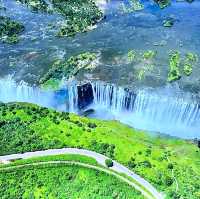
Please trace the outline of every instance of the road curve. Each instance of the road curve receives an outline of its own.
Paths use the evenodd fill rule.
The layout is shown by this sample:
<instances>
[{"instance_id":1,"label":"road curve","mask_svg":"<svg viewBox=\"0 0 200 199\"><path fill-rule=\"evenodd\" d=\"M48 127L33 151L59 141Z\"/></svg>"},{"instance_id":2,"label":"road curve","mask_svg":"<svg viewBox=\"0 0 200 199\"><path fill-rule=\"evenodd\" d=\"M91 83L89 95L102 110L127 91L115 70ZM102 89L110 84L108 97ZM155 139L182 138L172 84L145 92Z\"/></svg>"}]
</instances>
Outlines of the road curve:
<instances>
[{"instance_id":1,"label":"road curve","mask_svg":"<svg viewBox=\"0 0 200 199\"><path fill-rule=\"evenodd\" d=\"M143 190L143 188L142 188L133 182L126 178L115 172L110 170L111 169L104 168L97 166L84 163L72 161L48 161L44 162L39 162L24 164L20 165L16 165L0 168L0 171L7 171L19 168L26 168L30 166L48 165L51 164L51 165L55 164L56 165L60 164L69 165L74 165L83 167L100 171L106 173L110 175L112 175L124 182L135 188L137 190L142 193L142 195L149 199L154 199L154 197L150 195L150 194Z\"/></svg>"},{"instance_id":2,"label":"road curve","mask_svg":"<svg viewBox=\"0 0 200 199\"><path fill-rule=\"evenodd\" d=\"M42 156L56 155L67 154L75 154L87 156L95 159L100 165L105 166L105 160L109 158L101 154L91 151L83 149L71 148L64 148L62 149L51 149L42 151L28 152L21 154L12 154L10 155L0 156L0 160L1 162L5 162L16 159L25 159ZM158 192L155 187L154 187L148 182L143 178L133 172L126 167L119 163L115 161L113 161L114 165L110 169L114 171L125 175L128 176L138 183L140 186L144 187L147 191L153 195L155 199L162 199L164 198L161 193Z\"/></svg>"}]
</instances>

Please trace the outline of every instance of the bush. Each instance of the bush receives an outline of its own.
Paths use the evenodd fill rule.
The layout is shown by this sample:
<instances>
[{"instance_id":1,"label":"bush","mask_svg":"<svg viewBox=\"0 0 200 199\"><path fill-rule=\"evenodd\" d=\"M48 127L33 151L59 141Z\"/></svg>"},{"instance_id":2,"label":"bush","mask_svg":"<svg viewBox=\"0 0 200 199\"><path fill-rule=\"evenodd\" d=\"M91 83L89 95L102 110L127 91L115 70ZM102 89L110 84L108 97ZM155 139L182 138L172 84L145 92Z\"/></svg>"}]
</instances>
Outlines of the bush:
<instances>
[{"instance_id":1,"label":"bush","mask_svg":"<svg viewBox=\"0 0 200 199\"><path fill-rule=\"evenodd\" d=\"M171 177L167 176L165 179L165 183L167 186L171 186L173 183L173 179Z\"/></svg>"},{"instance_id":2,"label":"bush","mask_svg":"<svg viewBox=\"0 0 200 199\"><path fill-rule=\"evenodd\" d=\"M171 163L169 163L167 167L169 168L167 169L173 169L173 164Z\"/></svg>"},{"instance_id":3,"label":"bush","mask_svg":"<svg viewBox=\"0 0 200 199\"><path fill-rule=\"evenodd\" d=\"M146 160L142 162L142 165L147 168L151 168L152 166L150 162L151 161Z\"/></svg>"},{"instance_id":4,"label":"bush","mask_svg":"<svg viewBox=\"0 0 200 199\"><path fill-rule=\"evenodd\" d=\"M113 161L111 159L107 159L106 158L105 163L107 167L112 167L113 165Z\"/></svg>"},{"instance_id":5,"label":"bush","mask_svg":"<svg viewBox=\"0 0 200 199\"><path fill-rule=\"evenodd\" d=\"M137 166L135 162L133 161L129 161L128 163L128 167L131 169L135 168Z\"/></svg>"},{"instance_id":6,"label":"bush","mask_svg":"<svg viewBox=\"0 0 200 199\"><path fill-rule=\"evenodd\" d=\"M93 150L97 152L105 155L109 157L110 158L114 159L115 145L106 143L98 142L97 143L94 139L93 141L92 139L90 147L92 151Z\"/></svg>"},{"instance_id":7,"label":"bush","mask_svg":"<svg viewBox=\"0 0 200 199\"><path fill-rule=\"evenodd\" d=\"M98 126L94 123L88 123L88 127L91 128L96 128Z\"/></svg>"}]
</instances>

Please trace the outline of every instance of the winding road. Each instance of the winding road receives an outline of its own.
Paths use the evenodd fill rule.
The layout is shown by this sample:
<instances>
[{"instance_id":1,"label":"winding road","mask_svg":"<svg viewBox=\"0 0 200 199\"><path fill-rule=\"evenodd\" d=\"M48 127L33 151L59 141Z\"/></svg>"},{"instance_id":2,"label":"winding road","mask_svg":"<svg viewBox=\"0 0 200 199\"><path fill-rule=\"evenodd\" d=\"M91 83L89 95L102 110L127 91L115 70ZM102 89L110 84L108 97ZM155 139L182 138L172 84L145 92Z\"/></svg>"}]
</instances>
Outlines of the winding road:
<instances>
[{"instance_id":1,"label":"winding road","mask_svg":"<svg viewBox=\"0 0 200 199\"><path fill-rule=\"evenodd\" d=\"M106 166L105 164L105 160L109 158L101 154L91 151L83 149L71 148L65 148L61 149L51 149L42 151L28 152L21 154L14 154L2 156L0 156L0 162L8 163L9 161L17 159L26 159L36 157L53 155L70 154L82 155L90 157L96 160L99 165ZM157 191L152 185L143 178L133 172L126 167L119 163L113 160L114 166L108 169L118 173L123 174L133 179L133 181L131 181L126 178L126 181L132 186L133 186L145 196L148 198L153 199L151 198L158 199L162 199L164 198L162 194ZM132 182L134 181L138 183L137 184ZM96 166L89 165L89 166L94 167ZM51 161L54 162L59 162L57 161ZM65 161L59 161L62 162L67 162ZM84 164L82 163L77 163L80 164ZM123 177L121 176L121 178L125 178Z\"/></svg>"}]
</instances>

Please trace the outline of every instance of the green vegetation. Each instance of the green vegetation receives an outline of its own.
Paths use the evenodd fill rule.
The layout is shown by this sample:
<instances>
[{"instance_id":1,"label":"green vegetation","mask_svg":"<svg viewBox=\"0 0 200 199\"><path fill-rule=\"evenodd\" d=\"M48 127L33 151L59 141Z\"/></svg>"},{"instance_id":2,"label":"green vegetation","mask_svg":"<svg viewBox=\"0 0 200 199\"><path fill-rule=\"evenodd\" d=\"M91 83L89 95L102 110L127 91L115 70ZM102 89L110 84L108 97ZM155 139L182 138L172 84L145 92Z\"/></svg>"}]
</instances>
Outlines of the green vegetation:
<instances>
[{"instance_id":1,"label":"green vegetation","mask_svg":"<svg viewBox=\"0 0 200 199\"><path fill-rule=\"evenodd\" d=\"M41 84L41 88L44 90L55 90L59 89L60 85L61 85L61 81L59 79L51 78L49 80L45 81L43 79L43 77L40 81L40 82L44 81L44 82L45 83ZM54 65L52 66L55 66L55 62Z\"/></svg>"},{"instance_id":2,"label":"green vegetation","mask_svg":"<svg viewBox=\"0 0 200 199\"><path fill-rule=\"evenodd\" d=\"M24 27L21 23L14 21L13 21L9 18L8 17L0 16L0 41L2 41L6 43L13 44L17 43L19 40L18 36L23 30L24 32Z\"/></svg>"},{"instance_id":3,"label":"green vegetation","mask_svg":"<svg viewBox=\"0 0 200 199\"><path fill-rule=\"evenodd\" d=\"M103 13L99 10L94 1L90 0L71 0L67 1L63 0L52 0L55 10L59 13L64 16L65 20L64 24L59 31L57 35L61 37L66 36L73 36L77 33L79 32L83 32L87 31L89 27L94 25L103 17Z\"/></svg>"},{"instance_id":4,"label":"green vegetation","mask_svg":"<svg viewBox=\"0 0 200 199\"><path fill-rule=\"evenodd\" d=\"M143 10L144 9L144 5L138 0L129 0L131 6L134 11L136 11Z\"/></svg>"},{"instance_id":5,"label":"green vegetation","mask_svg":"<svg viewBox=\"0 0 200 199\"><path fill-rule=\"evenodd\" d=\"M70 79L68 78L75 76L81 69L85 69L85 70L89 69L91 70L95 66L94 62L97 58L95 53L91 53L88 52L80 54L79 55L70 57L68 60L64 61L58 61L54 62L54 63L50 69L44 76L45 77L41 78L39 83L41 84L43 88L56 88L59 86L59 82L63 79L62 78Z\"/></svg>"},{"instance_id":6,"label":"green vegetation","mask_svg":"<svg viewBox=\"0 0 200 199\"><path fill-rule=\"evenodd\" d=\"M197 62L198 60L198 56L195 54L191 53L187 53L186 56L185 60L184 61L184 67L183 71L184 69L184 74L188 76L191 75L193 68L193 64Z\"/></svg>"},{"instance_id":7,"label":"green vegetation","mask_svg":"<svg viewBox=\"0 0 200 199\"><path fill-rule=\"evenodd\" d=\"M158 5L161 9L163 9L167 7L171 4L171 0L154 0ZM191 3L195 0L176 0L176 2L180 2L185 1L189 3Z\"/></svg>"},{"instance_id":8,"label":"green vegetation","mask_svg":"<svg viewBox=\"0 0 200 199\"><path fill-rule=\"evenodd\" d=\"M127 5L124 3L121 4L120 9L121 9L123 13L129 13L142 10L144 9L144 5L138 0L130 0L128 1L129 5Z\"/></svg>"},{"instance_id":9,"label":"green vegetation","mask_svg":"<svg viewBox=\"0 0 200 199\"><path fill-rule=\"evenodd\" d=\"M170 53L170 70L168 76L168 81L171 82L177 80L181 78L180 69L182 65L183 69L183 73L188 76L190 76L192 74L193 66L198 60L198 56L195 54L190 52L186 54L185 58L182 63L180 53L177 51Z\"/></svg>"},{"instance_id":10,"label":"green vegetation","mask_svg":"<svg viewBox=\"0 0 200 199\"><path fill-rule=\"evenodd\" d=\"M117 178L99 171L92 169L85 168L80 166L58 165L60 164L54 165L47 164L47 165L28 166L28 169L24 167L11 170L5 171L0 172L0 194L2 199L19 198L27 199L28 198L39 198L43 199L47 198L52 199L54 198L61 199L69 198L74 199L81 198L79 199L98 198L106 199L109 198L117 198L124 199L128 198L133 199L138 199L143 198L140 194L131 187L121 182Z\"/></svg>"},{"instance_id":11,"label":"green vegetation","mask_svg":"<svg viewBox=\"0 0 200 199\"><path fill-rule=\"evenodd\" d=\"M128 60L129 62L133 62L135 60L136 56L136 52L134 50L130 50L128 53Z\"/></svg>"},{"instance_id":12,"label":"green vegetation","mask_svg":"<svg viewBox=\"0 0 200 199\"><path fill-rule=\"evenodd\" d=\"M148 50L142 53L138 53L134 50L129 50L127 55L128 59L129 62L138 61L142 62L140 61L150 60L154 58L155 58L155 57L157 53L157 52L152 50Z\"/></svg>"},{"instance_id":13,"label":"green vegetation","mask_svg":"<svg viewBox=\"0 0 200 199\"><path fill-rule=\"evenodd\" d=\"M107 167L112 167L113 165L113 161L111 159L107 159L106 158L105 163Z\"/></svg>"},{"instance_id":14,"label":"green vegetation","mask_svg":"<svg viewBox=\"0 0 200 199\"><path fill-rule=\"evenodd\" d=\"M172 18L167 18L169 19L165 19L163 22L163 26L166 27L172 27L174 24L174 19Z\"/></svg>"},{"instance_id":15,"label":"green vegetation","mask_svg":"<svg viewBox=\"0 0 200 199\"><path fill-rule=\"evenodd\" d=\"M128 53L128 60L130 63L135 62L137 62L138 66L142 65L141 66L139 70L138 68L136 75L137 75L136 78L141 81L142 80L145 78L147 72L151 72L153 71L155 67L152 61L155 57L157 53L157 52L152 50L148 50L142 53L138 53L134 50L130 50Z\"/></svg>"},{"instance_id":16,"label":"green vegetation","mask_svg":"<svg viewBox=\"0 0 200 199\"><path fill-rule=\"evenodd\" d=\"M21 3L27 5L27 8L28 6L31 10L36 11L48 12L49 8L48 5L45 0L16 0L16 1Z\"/></svg>"},{"instance_id":17,"label":"green vegetation","mask_svg":"<svg viewBox=\"0 0 200 199\"><path fill-rule=\"evenodd\" d=\"M57 112L49 109L43 108L33 105L21 103L0 104L0 129L0 155L53 148L74 147L87 149L96 151L118 161L127 166L135 172L140 175L153 184L161 191L166 193L168 198L183 198L198 199L200 187L198 181L200 177L200 152L197 146L189 141L157 136L152 136L137 130L132 129L115 121L103 121L86 118L71 114ZM178 191L176 189L178 182ZM168 165L172 164L173 168Z\"/></svg>"},{"instance_id":18,"label":"green vegetation","mask_svg":"<svg viewBox=\"0 0 200 199\"><path fill-rule=\"evenodd\" d=\"M167 81L169 82L173 82L180 79L183 75L190 76L192 73L194 65L198 62L198 55L192 52L187 52L184 58L183 57L179 51L171 51L169 54L169 69ZM157 51L152 50L148 50L144 52L138 52L135 50L129 50L127 56L128 61L129 63L133 63L137 68L136 73L136 78L141 81L145 79L146 75L149 73L155 72L156 60Z\"/></svg>"},{"instance_id":19,"label":"green vegetation","mask_svg":"<svg viewBox=\"0 0 200 199\"><path fill-rule=\"evenodd\" d=\"M170 70L168 76L168 81L170 82L180 79L181 77L179 69L180 63L180 53L177 51L173 52L170 55L170 61L169 59L170 65Z\"/></svg>"},{"instance_id":20,"label":"green vegetation","mask_svg":"<svg viewBox=\"0 0 200 199\"><path fill-rule=\"evenodd\" d=\"M84 163L92 165L98 165L97 161L94 159L93 158L81 155L71 154L65 154L61 155L51 155L47 156L37 157L26 159L13 160L9 165L9 166L13 166L20 165L28 164L40 162L57 161L71 161ZM5 169L8 165L0 165L2 169L2 167L5 167Z\"/></svg>"},{"instance_id":21,"label":"green vegetation","mask_svg":"<svg viewBox=\"0 0 200 199\"><path fill-rule=\"evenodd\" d=\"M137 79L141 81L142 80L145 78L147 72L152 72L154 70L155 66L152 64L147 64L141 68L138 72L137 75Z\"/></svg>"},{"instance_id":22,"label":"green vegetation","mask_svg":"<svg viewBox=\"0 0 200 199\"><path fill-rule=\"evenodd\" d=\"M155 57L156 55L156 51L149 50L145 52L144 51L143 58L147 60L147 59L151 59Z\"/></svg>"},{"instance_id":23,"label":"green vegetation","mask_svg":"<svg viewBox=\"0 0 200 199\"><path fill-rule=\"evenodd\" d=\"M57 34L57 36L61 37L66 36L70 37L74 36L78 33L87 31L92 26L96 24L103 16L103 14L96 5L94 1L90 0L67 0L69 1L63 0L50 0L50 2L52 6L52 9L45 0L16 0L19 2L26 5L32 10L35 11L50 12L57 13L63 16L63 22Z\"/></svg>"},{"instance_id":24,"label":"green vegetation","mask_svg":"<svg viewBox=\"0 0 200 199\"><path fill-rule=\"evenodd\" d=\"M171 0L154 0L159 6L162 10L163 9L167 7L171 4Z\"/></svg>"}]
</instances>

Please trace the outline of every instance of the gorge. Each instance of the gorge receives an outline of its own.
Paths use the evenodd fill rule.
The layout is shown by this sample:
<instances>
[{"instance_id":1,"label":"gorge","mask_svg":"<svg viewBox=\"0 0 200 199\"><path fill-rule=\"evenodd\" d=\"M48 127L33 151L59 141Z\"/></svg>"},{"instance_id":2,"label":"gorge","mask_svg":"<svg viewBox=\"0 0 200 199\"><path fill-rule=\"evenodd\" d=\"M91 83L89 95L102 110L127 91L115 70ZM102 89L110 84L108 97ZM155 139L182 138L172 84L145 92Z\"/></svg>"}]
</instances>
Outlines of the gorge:
<instances>
[{"instance_id":1,"label":"gorge","mask_svg":"<svg viewBox=\"0 0 200 199\"><path fill-rule=\"evenodd\" d=\"M62 86L59 90L51 91L53 90L44 90L38 87L32 87L22 82L18 84L10 76L0 81L0 101L5 102L15 102L13 101L35 103L39 105L62 111L72 112L80 114L89 109L95 110L88 116L103 119L114 119L139 129L160 133L168 134L172 136L184 138L199 138L200 118L200 110L199 99L196 97L186 93L173 94L172 90L173 88L168 87L161 89L154 90L150 89L137 90L133 91L132 90L99 81L83 83L81 84L75 81L68 82L64 82Z\"/></svg>"}]
</instances>

